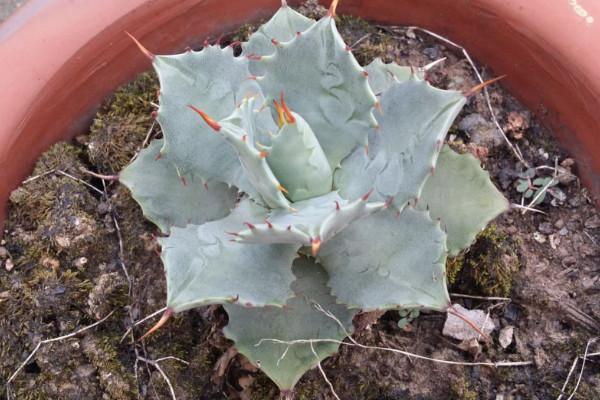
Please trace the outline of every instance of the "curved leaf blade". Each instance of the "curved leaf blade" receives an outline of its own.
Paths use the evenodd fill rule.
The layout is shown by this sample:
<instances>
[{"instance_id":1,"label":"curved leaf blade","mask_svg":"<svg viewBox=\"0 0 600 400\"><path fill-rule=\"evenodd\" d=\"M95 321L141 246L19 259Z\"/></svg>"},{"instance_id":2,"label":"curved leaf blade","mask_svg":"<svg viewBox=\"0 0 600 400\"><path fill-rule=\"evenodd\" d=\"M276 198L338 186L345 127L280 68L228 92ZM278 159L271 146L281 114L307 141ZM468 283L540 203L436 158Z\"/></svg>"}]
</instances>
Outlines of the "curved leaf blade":
<instances>
[{"instance_id":1,"label":"curved leaf blade","mask_svg":"<svg viewBox=\"0 0 600 400\"><path fill-rule=\"evenodd\" d=\"M352 329L352 319L358 310L349 310L338 304L334 304L336 299L330 295L327 286L327 272L312 259L303 257L294 261L293 271L297 278L291 285L291 291L300 294L286 301L287 309L272 308L268 309L250 309L235 305L225 304L224 306L229 316L230 322L223 330L226 336L236 342L235 347L255 364L260 364L260 368L283 390L291 390L302 375L314 365L337 351L339 344L332 342L316 342L312 345L318 357L313 354L310 343L294 344L286 351L288 345L262 339L274 339L282 341L309 340L329 340L342 341L346 335L344 329L349 333ZM332 314L343 324L344 330L331 318L315 308L316 303Z\"/></svg>"},{"instance_id":2,"label":"curved leaf blade","mask_svg":"<svg viewBox=\"0 0 600 400\"><path fill-rule=\"evenodd\" d=\"M181 180L174 165L169 161L158 157L163 144L163 140L154 140L148 147L140 152L136 160L122 171L119 176L119 181L131 191L133 197L141 206L145 216L159 227L163 233L169 234L171 226L180 227L185 227L188 223L200 225L208 221L219 219L228 215L236 200L238 191L236 187L231 187L225 183L217 181L210 182L205 186L201 180L188 179L185 184Z\"/></svg>"},{"instance_id":3,"label":"curved leaf blade","mask_svg":"<svg viewBox=\"0 0 600 400\"><path fill-rule=\"evenodd\" d=\"M331 17L327 16L288 42L279 43L274 54L267 57L262 57L261 62L266 71L264 76L257 79L267 97L267 104L271 104L271 99L277 99L283 91L288 107L306 120L315 134L328 160L332 170L338 167L341 160L347 156L355 146L367 146L367 131L377 125L371 113L376 104L377 100L369 87L365 73L345 44L336 29L334 21Z\"/></svg>"},{"instance_id":4,"label":"curved leaf blade","mask_svg":"<svg viewBox=\"0 0 600 400\"><path fill-rule=\"evenodd\" d=\"M160 106L157 119L162 128L165 140L164 146L161 152L164 158L173 162L179 174L187 180L196 179L205 182L216 180L231 184L248 193L255 193L244 175L238 158L232 148L186 105L193 105L217 120L227 117L248 92L260 93L260 89L255 81L249 80L248 59L244 57L234 57L232 48L227 47L222 49L216 46L210 46L197 53L192 51L170 56L154 56L153 65L159 77L161 88L159 96Z\"/></svg>"},{"instance_id":5,"label":"curved leaf blade","mask_svg":"<svg viewBox=\"0 0 600 400\"><path fill-rule=\"evenodd\" d=\"M450 303L445 276L445 261L446 257L445 234L439 229L439 222L432 221L426 212L416 211L407 206L397 217L395 211L389 208L354 222L331 240L323 244L317 258L324 266L330 277L328 284L340 302L364 311L393 309L424 308L439 310L445 309Z\"/></svg>"},{"instance_id":6,"label":"curved leaf blade","mask_svg":"<svg viewBox=\"0 0 600 400\"><path fill-rule=\"evenodd\" d=\"M509 209L509 203L493 184L490 179L489 173L480 167L480 161L470 154L459 155L446 146L442 146L434 176L427 180L422 192L418 208L422 210L428 207L433 218L440 218L442 226L447 230L448 236L446 243L452 257L466 248L474 241L476 236L487 224L490 220Z\"/></svg>"},{"instance_id":7,"label":"curved leaf blade","mask_svg":"<svg viewBox=\"0 0 600 400\"><path fill-rule=\"evenodd\" d=\"M253 75L259 76L264 74L264 69L259 61L251 58L270 55L274 53L275 49L272 39L279 42L285 42L294 38L298 32L302 32L314 25L315 21L304 16L289 7L285 6L280 8L268 22L263 25L254 33L250 37L248 41L242 44L242 54L245 56L251 56L249 68Z\"/></svg>"},{"instance_id":8,"label":"curved leaf blade","mask_svg":"<svg viewBox=\"0 0 600 400\"><path fill-rule=\"evenodd\" d=\"M230 215L220 220L207 223L200 226L191 225L185 228L173 228L169 237L159 239L162 249L162 257L167 277L167 306L178 312L208 304L238 302L243 305L254 306L282 306L293 294L288 286L295 278L291 271L292 262L297 256L299 245L246 245L230 241L230 236L225 232L236 229L249 219L267 215L265 210L244 197Z\"/></svg>"},{"instance_id":9,"label":"curved leaf blade","mask_svg":"<svg viewBox=\"0 0 600 400\"><path fill-rule=\"evenodd\" d=\"M373 200L384 201L394 195L393 205L399 211L410 201L416 201L425 182L435 165L440 147L449 128L467 99L462 93L437 89L412 75L409 80L392 84L389 90L383 93L380 99L382 115L375 113L381 130L380 135L372 131L369 138L370 150L368 155L360 148L355 149L351 155L343 161L342 167L334 173L334 187L340 190L340 196L353 199L374 186Z\"/></svg>"}]
</instances>

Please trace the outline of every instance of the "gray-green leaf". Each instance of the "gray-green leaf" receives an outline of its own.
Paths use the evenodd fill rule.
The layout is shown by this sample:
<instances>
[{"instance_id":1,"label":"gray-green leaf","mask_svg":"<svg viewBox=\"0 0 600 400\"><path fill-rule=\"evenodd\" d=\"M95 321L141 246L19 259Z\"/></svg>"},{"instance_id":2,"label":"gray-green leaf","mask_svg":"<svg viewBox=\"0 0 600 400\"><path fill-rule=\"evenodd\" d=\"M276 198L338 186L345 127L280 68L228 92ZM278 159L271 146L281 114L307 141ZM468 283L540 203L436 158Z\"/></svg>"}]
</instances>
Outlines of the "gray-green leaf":
<instances>
[{"instance_id":1,"label":"gray-green leaf","mask_svg":"<svg viewBox=\"0 0 600 400\"><path fill-rule=\"evenodd\" d=\"M445 276L445 261L446 257L445 234L439 229L439 223L431 220L427 212L417 211L408 206L398 217L395 210L388 208L354 222L329 241L324 243L318 254L318 258L329 274L329 285L340 302L366 311L377 310L412 308L423 308L442 310L448 306L449 302Z\"/></svg>"},{"instance_id":2,"label":"gray-green leaf","mask_svg":"<svg viewBox=\"0 0 600 400\"><path fill-rule=\"evenodd\" d=\"M122 171L119 176L119 181L130 189L133 197L141 206L145 216L159 227L163 233L168 234L171 226L184 227L189 223L197 225L224 217L228 215L237 197L237 188L231 187L225 183L217 181L210 182L205 186L201 180L190 177L184 184L178 175L175 167L171 162L162 158L157 159L161 148L163 144L163 140L154 140L147 148L141 151L135 161Z\"/></svg>"},{"instance_id":3,"label":"gray-green leaf","mask_svg":"<svg viewBox=\"0 0 600 400\"><path fill-rule=\"evenodd\" d=\"M358 310L349 310L341 305L334 304L336 299L330 295L327 286L327 274L323 268L312 259L303 257L294 261L293 271L297 278L291 285L291 290L298 295L286 301L287 308L251 309L229 304L224 305L229 317L229 323L223 330L226 336L236 342L235 347L257 365L283 390L291 390L302 375L311 367L338 350L339 344L320 340L342 341L346 335L344 331L352 331L351 321ZM318 357L314 355L310 343L300 343L289 346L264 339L274 339L287 342L298 340L317 340L312 345ZM323 310L330 312L340 321L344 329L333 319L315 308L318 304Z\"/></svg>"},{"instance_id":4,"label":"gray-green leaf","mask_svg":"<svg viewBox=\"0 0 600 400\"><path fill-rule=\"evenodd\" d=\"M290 268L300 246L287 244L269 245L248 245L232 242L226 231L234 231L246 221L253 218L266 217L266 210L251 201L244 197L230 215L220 220L207 223L201 226L191 225L185 228L172 228L170 236L159 240L162 247L162 255L167 277L167 304L175 313L207 304L238 302L243 305L252 306L282 306L293 293L289 289L290 282L295 280Z\"/></svg>"},{"instance_id":5,"label":"gray-green leaf","mask_svg":"<svg viewBox=\"0 0 600 400\"><path fill-rule=\"evenodd\" d=\"M480 162L470 154L458 155L447 146L443 146L439 156L434 176L428 179L422 192L418 206L419 210L429 207L432 218L441 218L441 225L447 230L448 236L446 243L451 255L455 255L460 251L470 245L479 231L492 219L509 208L508 202L493 184L489 177L489 173L480 167Z\"/></svg>"}]
</instances>

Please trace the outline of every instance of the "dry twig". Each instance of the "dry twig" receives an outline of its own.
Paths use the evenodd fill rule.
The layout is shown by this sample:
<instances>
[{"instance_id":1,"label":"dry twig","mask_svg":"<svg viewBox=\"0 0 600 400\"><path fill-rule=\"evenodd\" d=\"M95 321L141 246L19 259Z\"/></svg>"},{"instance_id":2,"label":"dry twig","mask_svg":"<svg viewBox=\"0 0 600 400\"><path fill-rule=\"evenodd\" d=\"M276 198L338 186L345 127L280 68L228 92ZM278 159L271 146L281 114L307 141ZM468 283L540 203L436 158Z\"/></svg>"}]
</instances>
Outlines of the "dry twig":
<instances>
[{"instance_id":1,"label":"dry twig","mask_svg":"<svg viewBox=\"0 0 600 400\"><path fill-rule=\"evenodd\" d=\"M314 348L312 342L310 342L310 344L311 350L317 360L317 366L327 384L328 384L333 395L337 400L341 400L335 391L332 384L327 377L322 367L320 362L319 357Z\"/></svg>"},{"instance_id":2,"label":"dry twig","mask_svg":"<svg viewBox=\"0 0 600 400\"><path fill-rule=\"evenodd\" d=\"M122 337L120 341L121 344L123 341L127 336L133 329L135 327L151 318L155 317L155 316L163 313L166 311L167 307L165 307L155 312L136 322L130 327L128 328L126 332Z\"/></svg>"},{"instance_id":3,"label":"dry twig","mask_svg":"<svg viewBox=\"0 0 600 400\"><path fill-rule=\"evenodd\" d=\"M585 352L582 357L580 356L575 357L575 360L574 360L566 380L560 392L560 396L555 400L561 400L565 394L565 390L570 380L576 365L581 357L581 369L577 378L577 382L573 391L567 400L571 400L577 391L581 382L581 378L583 375L583 371L585 367L585 360L593 355L600 355L600 353L587 354L590 347L590 344L594 343L599 339L596 337L589 340L588 341L585 347Z\"/></svg>"},{"instance_id":4,"label":"dry twig","mask_svg":"<svg viewBox=\"0 0 600 400\"><path fill-rule=\"evenodd\" d=\"M325 310L319 304L312 302L318 311L322 312L337 323L344 332L350 343L334 339L314 339L286 341L269 338L262 339L254 346L258 346L265 342L270 342L288 345L282 355L278 360L278 362L283 359L293 344L307 344L323 342L334 343L347 346L359 347L364 349L379 350L405 355L405 356L445 364L468 366L487 366L496 368L501 367L510 367L532 365L534 361L510 362L462 362L445 360L432 358L416 354L401 350L375 346L364 345L357 342L346 329L339 319L329 311Z\"/></svg>"},{"instance_id":5,"label":"dry twig","mask_svg":"<svg viewBox=\"0 0 600 400\"><path fill-rule=\"evenodd\" d=\"M582 363L579 375L575 387L570 395L567 400L571 400L575 395L579 386L584 370L585 364L587 358L593 355L600 355L599 353L588 354L589 346L600 338L596 337L588 340L583 357L579 356L576 356L569 373L565 382L561 390L561 393L557 400L561 400L565 394L565 391L568 384L578 362L579 358L582 358Z\"/></svg>"}]
</instances>

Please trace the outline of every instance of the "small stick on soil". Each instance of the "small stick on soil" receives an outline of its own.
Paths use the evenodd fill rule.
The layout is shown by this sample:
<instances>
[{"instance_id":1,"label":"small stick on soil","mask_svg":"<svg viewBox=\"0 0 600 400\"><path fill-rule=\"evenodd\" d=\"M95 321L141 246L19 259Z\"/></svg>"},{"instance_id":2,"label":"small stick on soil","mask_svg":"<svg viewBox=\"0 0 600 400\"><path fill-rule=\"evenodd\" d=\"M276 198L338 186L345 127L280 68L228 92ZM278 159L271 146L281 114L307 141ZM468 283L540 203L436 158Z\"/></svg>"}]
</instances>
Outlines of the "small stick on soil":
<instances>
[{"instance_id":1,"label":"small stick on soil","mask_svg":"<svg viewBox=\"0 0 600 400\"><path fill-rule=\"evenodd\" d=\"M132 292L132 281L128 273L126 266L124 262L124 248L123 243L120 226L119 226L114 208L111 212L112 219L116 230L119 244L119 262L122 268L128 283L128 292L129 298L131 298ZM102 193L107 202L109 199L107 191L106 182L102 177L102 181L104 192Z\"/></svg>"},{"instance_id":2,"label":"small stick on soil","mask_svg":"<svg viewBox=\"0 0 600 400\"><path fill-rule=\"evenodd\" d=\"M153 121L153 122L147 133L145 138L141 146L141 148L137 150L135 154L133 156L130 161L130 164L137 159L138 156L141 150L140 149L142 149L146 148L149 142L156 123L156 121ZM152 103L151 103L151 104L155 105ZM158 105L155 106L158 107Z\"/></svg>"},{"instance_id":3,"label":"small stick on soil","mask_svg":"<svg viewBox=\"0 0 600 400\"><path fill-rule=\"evenodd\" d=\"M52 169L41 174L34 176L31 177L22 182L23 185L27 183L31 182L46 175L56 172L56 169Z\"/></svg>"},{"instance_id":4,"label":"small stick on soil","mask_svg":"<svg viewBox=\"0 0 600 400\"><path fill-rule=\"evenodd\" d=\"M128 283L128 294L131 299L132 287L132 282L124 262L124 249L122 237L120 227L117 220L115 212L114 211L112 215L113 219L113 222L115 226L119 242L119 262L123 270Z\"/></svg>"},{"instance_id":5,"label":"small stick on soil","mask_svg":"<svg viewBox=\"0 0 600 400\"><path fill-rule=\"evenodd\" d=\"M99 174L88 170L81 167L80 171L84 173L92 176L99 179L111 181L118 181L119 178L118 175L109 175Z\"/></svg>"},{"instance_id":6,"label":"small stick on soil","mask_svg":"<svg viewBox=\"0 0 600 400\"><path fill-rule=\"evenodd\" d=\"M166 382L168 386L173 400L177 400L175 394L174 389L168 377L160 367L156 361L150 360L140 356L136 358L146 363L153 366L161 375Z\"/></svg>"},{"instance_id":7,"label":"small stick on soil","mask_svg":"<svg viewBox=\"0 0 600 400\"><path fill-rule=\"evenodd\" d=\"M585 365L586 360L588 356L589 345L597 341L598 337L588 340L585 350L584 355L582 358L582 363L579 375L575 387L570 395L567 400L571 400L575 395L581 380L583 373ZM561 400L565 392L566 388L580 356L576 356L570 371L564 384L561 390L561 393L557 400Z\"/></svg>"},{"instance_id":8,"label":"small stick on soil","mask_svg":"<svg viewBox=\"0 0 600 400\"><path fill-rule=\"evenodd\" d=\"M351 335L337 317L330 312L324 309L318 304L313 302L316 309L322 312L337 323L351 342L349 343L334 339L317 339L301 340L285 341L277 339L267 338L262 339L254 346L259 346L264 342L270 342L288 345L279 360L281 360L286 355L292 345L297 344L317 343L321 342L334 343L341 345L358 347L364 349L381 350L404 355L405 356L444 364L468 366L487 366L496 368L501 367L527 366L533 364L533 361L509 362L462 362L437 359L432 358L400 350L376 346L369 346L358 343Z\"/></svg>"},{"instance_id":9,"label":"small stick on soil","mask_svg":"<svg viewBox=\"0 0 600 400\"><path fill-rule=\"evenodd\" d=\"M451 298L452 297L463 298L475 299L489 301L504 301L508 302L513 301L509 298L501 297L486 297L480 296L466 295L462 294L450 293Z\"/></svg>"},{"instance_id":10,"label":"small stick on soil","mask_svg":"<svg viewBox=\"0 0 600 400\"><path fill-rule=\"evenodd\" d=\"M165 307L161 309L142 319L136 322L130 327L128 329L121 339L120 342L121 344L123 341L132 330L135 327L151 318L163 313L166 311L167 307Z\"/></svg>"},{"instance_id":11,"label":"small stick on soil","mask_svg":"<svg viewBox=\"0 0 600 400\"><path fill-rule=\"evenodd\" d=\"M487 87L483 87L483 91L493 122L502 134L503 138L517 158L528 168L530 168L529 163L524 158L519 148L511 143L498 121L492 107ZM484 83L483 79L465 48L454 42L453 42L446 38L428 30L417 27L408 27L414 30L419 30L460 50L470 64L480 83Z\"/></svg>"},{"instance_id":12,"label":"small stick on soil","mask_svg":"<svg viewBox=\"0 0 600 400\"><path fill-rule=\"evenodd\" d=\"M371 36L371 33L369 33L360 38L353 44L350 46L349 47L350 49L354 49L355 47L356 46L364 40Z\"/></svg>"},{"instance_id":13,"label":"small stick on soil","mask_svg":"<svg viewBox=\"0 0 600 400\"><path fill-rule=\"evenodd\" d=\"M510 205L512 206L510 207L520 209L524 211L529 211L539 213L546 215L548 214L540 210L522 205L521 205L514 203Z\"/></svg>"},{"instance_id":14,"label":"small stick on soil","mask_svg":"<svg viewBox=\"0 0 600 400\"><path fill-rule=\"evenodd\" d=\"M10 382L14 379L27 363L31 360L38 350L42 345L70 338L77 335L98 325L102 323L110 317L116 310L112 310L108 315L96 322L88 326L66 335L50 339L40 341L24 362L20 365L17 369L9 378L6 383L6 391L7 399L10 400L11 399L10 392Z\"/></svg>"},{"instance_id":15,"label":"small stick on soil","mask_svg":"<svg viewBox=\"0 0 600 400\"><path fill-rule=\"evenodd\" d=\"M29 178L22 183L26 184L44 176L54 173L60 174L66 177L76 181L99 193L99 194L103 195L104 193L97 188L90 184L65 172L61 170L53 169L43 173Z\"/></svg>"},{"instance_id":16,"label":"small stick on soil","mask_svg":"<svg viewBox=\"0 0 600 400\"><path fill-rule=\"evenodd\" d=\"M586 235L591 242L597 247L600 247L598 244L587 231L584 230L585 235Z\"/></svg>"},{"instance_id":17,"label":"small stick on soil","mask_svg":"<svg viewBox=\"0 0 600 400\"><path fill-rule=\"evenodd\" d=\"M318 355L314 349L312 341L310 343L311 350L317 360L317 366L321 373L324 379L329 386L331 391L333 395L337 400L341 400L335 391L332 384L327 377L323 369L322 368Z\"/></svg>"},{"instance_id":18,"label":"small stick on soil","mask_svg":"<svg viewBox=\"0 0 600 400\"><path fill-rule=\"evenodd\" d=\"M188 364L190 363L182 359L172 356L166 356L168 357L163 357L155 360L156 364L157 363L161 361L172 359L180 362L186 365L190 365Z\"/></svg>"},{"instance_id":19,"label":"small stick on soil","mask_svg":"<svg viewBox=\"0 0 600 400\"><path fill-rule=\"evenodd\" d=\"M150 138L156 122L154 121L149 129L145 138L142 144L142 148L145 148L149 142L150 140ZM139 154L139 152L132 158L132 162L136 157L137 159L137 154Z\"/></svg>"}]
</instances>

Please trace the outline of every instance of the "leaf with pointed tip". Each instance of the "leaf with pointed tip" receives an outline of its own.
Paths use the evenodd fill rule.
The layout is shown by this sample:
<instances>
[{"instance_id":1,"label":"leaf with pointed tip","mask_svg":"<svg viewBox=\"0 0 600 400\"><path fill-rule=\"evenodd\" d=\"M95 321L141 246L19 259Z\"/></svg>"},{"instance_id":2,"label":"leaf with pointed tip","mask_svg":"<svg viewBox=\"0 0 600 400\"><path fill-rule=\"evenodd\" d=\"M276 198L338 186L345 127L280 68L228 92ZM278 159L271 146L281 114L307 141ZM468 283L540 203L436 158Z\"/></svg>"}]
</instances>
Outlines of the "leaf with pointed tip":
<instances>
[{"instance_id":1,"label":"leaf with pointed tip","mask_svg":"<svg viewBox=\"0 0 600 400\"><path fill-rule=\"evenodd\" d=\"M432 217L441 219L441 225L447 229L448 236L446 243L452 257L472 243L475 237L488 222L503 212L509 210L509 203L493 184L490 179L489 173L480 167L480 161L470 154L458 155L447 146L443 146L439 156L434 176L427 180L422 192L418 208L423 210L428 206Z\"/></svg>"},{"instance_id":2,"label":"leaf with pointed tip","mask_svg":"<svg viewBox=\"0 0 600 400\"><path fill-rule=\"evenodd\" d=\"M333 238L321 246L317 258L328 272L332 294L349 307L362 309L363 311L395 309L420 308L443 310L450 304L449 296L446 288L445 269L446 250L445 245L445 234L439 229L439 223L431 220L427 212L416 211L407 206L396 218L396 211L390 208L386 209L354 222Z\"/></svg>"},{"instance_id":3,"label":"leaf with pointed tip","mask_svg":"<svg viewBox=\"0 0 600 400\"><path fill-rule=\"evenodd\" d=\"M267 205L271 207L281 207L287 209L289 206L289 200L283 195L280 184L270 167L265 158L265 153L258 151L254 145L254 138L260 130L256 123L259 115L263 115L254 110L254 98L250 99L245 99L235 110L232 115L223 120L218 122L219 134L231 145L239 159L242 168L245 173L246 177ZM254 132L249 136L247 132Z\"/></svg>"},{"instance_id":4,"label":"leaf with pointed tip","mask_svg":"<svg viewBox=\"0 0 600 400\"><path fill-rule=\"evenodd\" d=\"M340 198L337 192L331 192L326 195L291 204L298 211L294 212L283 209L273 209L267 223L253 224L252 229L247 229L236 234L237 238L235 240L241 243L294 243L308 246L317 241L317 246L333 237L353 221L362 218L386 207L386 203L369 203L363 197L351 202Z\"/></svg>"},{"instance_id":5,"label":"leaf with pointed tip","mask_svg":"<svg viewBox=\"0 0 600 400\"><path fill-rule=\"evenodd\" d=\"M315 21L300 14L289 7L285 6L280 8L268 22L263 25L254 33L250 37L248 42L242 43L242 55L249 57L258 57L271 55L275 50L272 40L280 42L285 42L294 38L298 32L302 32L314 25ZM251 58L249 68L251 73L256 76L264 75L264 69L259 61Z\"/></svg>"},{"instance_id":6,"label":"leaf with pointed tip","mask_svg":"<svg viewBox=\"0 0 600 400\"><path fill-rule=\"evenodd\" d=\"M334 187L340 190L340 195L345 198L354 198L374 186L373 200L382 201L394 195L393 206L400 211L407 202L417 199L424 183L436 162L440 145L456 116L466 101L465 96L459 92L441 90L432 87L425 81L419 79L412 75L411 79L393 84L390 89L381 95L380 104L383 114L375 113L381 130L381 134L372 131L369 138L370 146L368 156L363 149L358 148L342 162L342 167L334 173Z\"/></svg>"},{"instance_id":7,"label":"leaf with pointed tip","mask_svg":"<svg viewBox=\"0 0 600 400\"><path fill-rule=\"evenodd\" d=\"M377 125L371 113L377 100L368 85L367 78L362 69L346 46L336 29L334 21L331 17L327 16L288 42L279 43L274 54L260 59L265 71L265 75L257 79L267 97L267 104L271 105L271 99L277 99L283 91L288 107L303 117L311 127L327 157L332 170L338 167L341 160L349 154L356 145L367 146L367 131Z\"/></svg>"},{"instance_id":8,"label":"leaf with pointed tip","mask_svg":"<svg viewBox=\"0 0 600 400\"><path fill-rule=\"evenodd\" d=\"M385 92L391 87L393 83L400 82L408 80L413 72L411 67L403 66L399 66L394 62L386 64L382 61L380 57L377 57L368 65L364 69L369 74L368 81L371 88L375 94L379 94Z\"/></svg>"},{"instance_id":9,"label":"leaf with pointed tip","mask_svg":"<svg viewBox=\"0 0 600 400\"><path fill-rule=\"evenodd\" d=\"M190 225L185 228L172 228L170 237L158 239L162 249L162 257L167 277L167 306L177 312L208 304L224 303L237 301L241 304L249 304L253 306L282 306L293 293L288 286L295 279L290 268L300 246L284 244L274 245L245 245L229 241L230 236L226 232L236 229L249 219L266 216L266 210L244 197L229 216L217 221L209 222L200 226Z\"/></svg>"},{"instance_id":10,"label":"leaf with pointed tip","mask_svg":"<svg viewBox=\"0 0 600 400\"><path fill-rule=\"evenodd\" d=\"M165 141L164 147L161 152L164 158L173 162L181 176L188 180L208 181L215 180L231 184L250 194L256 193L243 173L239 160L232 148L211 128L186 105L193 105L217 120L227 117L249 91L261 92L255 80L249 80L248 59L244 57L234 57L232 48L227 47L222 49L216 46L209 46L198 52L189 51L182 54L169 56L154 56L153 65L159 77L161 88L159 97L160 105L157 118L162 128Z\"/></svg>"},{"instance_id":11,"label":"leaf with pointed tip","mask_svg":"<svg viewBox=\"0 0 600 400\"><path fill-rule=\"evenodd\" d=\"M145 216L159 227L163 233L169 234L170 226L184 227L189 223L200 225L205 222L222 218L229 214L236 200L238 191L236 187L231 187L225 183L216 181L211 182L206 186L199 180L190 179L183 183L178 175L175 167L167 160L158 157L163 144L161 140L155 140L146 148L141 151L135 161L123 170L119 176L119 181L131 191L133 197L141 206Z\"/></svg>"},{"instance_id":12,"label":"leaf with pointed tip","mask_svg":"<svg viewBox=\"0 0 600 400\"><path fill-rule=\"evenodd\" d=\"M229 323L223 330L226 336L236 342L234 346L254 363L260 364L260 368L283 390L292 390L299 378L314 365L337 351L340 344L326 341L314 342L312 346L318 357L313 354L310 343L299 343L291 345L287 350L288 345L262 339L274 339L282 341L309 340L328 340L341 341L352 328L352 319L358 310L349 310L342 306L334 303L336 299L330 295L327 286L327 275L322 266L304 256L294 261L292 268L298 279L292 282L291 290L299 295L288 300L286 304L290 309L271 308L267 309L250 309L235 305L224 305L229 317ZM314 307L319 304L324 310L333 314L343 324L344 329L333 319Z\"/></svg>"}]
</instances>

